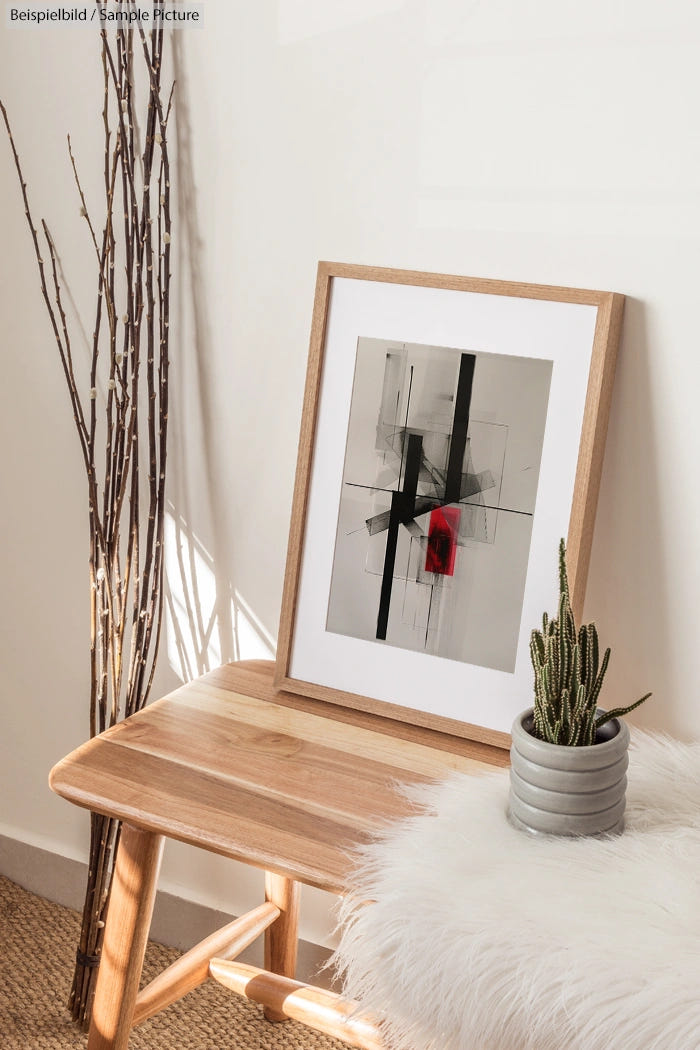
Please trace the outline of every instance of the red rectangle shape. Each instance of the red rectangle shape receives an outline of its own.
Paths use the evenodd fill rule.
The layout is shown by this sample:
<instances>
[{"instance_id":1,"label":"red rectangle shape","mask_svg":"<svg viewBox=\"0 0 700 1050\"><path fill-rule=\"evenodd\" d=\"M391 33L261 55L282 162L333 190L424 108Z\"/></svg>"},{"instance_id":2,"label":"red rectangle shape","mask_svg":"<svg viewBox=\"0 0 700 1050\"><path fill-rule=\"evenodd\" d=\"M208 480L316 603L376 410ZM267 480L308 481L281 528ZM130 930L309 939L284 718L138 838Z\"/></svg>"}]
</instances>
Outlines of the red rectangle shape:
<instances>
[{"instance_id":1,"label":"red rectangle shape","mask_svg":"<svg viewBox=\"0 0 700 1050\"><path fill-rule=\"evenodd\" d=\"M444 506L431 511L425 567L426 571L448 576L454 575L454 570L457 547L457 539L461 514L460 508L455 506Z\"/></svg>"}]
</instances>

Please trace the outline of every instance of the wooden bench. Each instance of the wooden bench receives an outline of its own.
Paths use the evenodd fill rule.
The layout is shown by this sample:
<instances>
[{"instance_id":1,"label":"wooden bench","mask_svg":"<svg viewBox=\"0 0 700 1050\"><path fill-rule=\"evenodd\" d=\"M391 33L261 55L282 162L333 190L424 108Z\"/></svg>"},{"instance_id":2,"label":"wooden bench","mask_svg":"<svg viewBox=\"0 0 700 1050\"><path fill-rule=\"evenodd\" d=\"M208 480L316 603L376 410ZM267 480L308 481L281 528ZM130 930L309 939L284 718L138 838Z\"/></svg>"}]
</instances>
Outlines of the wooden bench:
<instances>
[{"instance_id":1,"label":"wooden bench","mask_svg":"<svg viewBox=\"0 0 700 1050\"><path fill-rule=\"evenodd\" d=\"M343 896L351 888L352 850L389 821L405 815L409 806L396 786L442 776L452 769L475 771L487 764L506 765L506 753L494 748L273 690L273 663L258 661L227 665L179 689L77 749L52 770L49 783L55 792L79 806L123 820L87 1050L126 1050L131 1029L211 977L264 1005L268 1020L296 1018L353 1046L380 1048L380 1036L371 1022L353 1015L354 1005L327 991L295 982L300 882ZM165 836L265 869L265 902L194 947L139 993L138 989ZM264 971L231 960L261 933L266 937Z\"/></svg>"}]
</instances>

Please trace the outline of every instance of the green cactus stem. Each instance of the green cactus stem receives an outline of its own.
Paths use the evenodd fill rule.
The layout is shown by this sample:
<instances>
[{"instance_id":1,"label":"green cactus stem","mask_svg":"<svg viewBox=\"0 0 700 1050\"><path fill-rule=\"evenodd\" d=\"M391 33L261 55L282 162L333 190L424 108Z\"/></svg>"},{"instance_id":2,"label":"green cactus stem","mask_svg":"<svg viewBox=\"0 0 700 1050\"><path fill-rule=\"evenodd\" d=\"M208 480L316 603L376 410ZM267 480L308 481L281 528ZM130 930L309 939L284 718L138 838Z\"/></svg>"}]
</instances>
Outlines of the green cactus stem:
<instances>
[{"instance_id":1,"label":"green cactus stem","mask_svg":"<svg viewBox=\"0 0 700 1050\"><path fill-rule=\"evenodd\" d=\"M611 651L608 647L600 660L598 636L595 624L584 624L577 630L570 602L565 542L562 538L559 547L559 595L558 615L554 620L543 614L542 630L534 629L531 635L530 652L534 673L534 735L543 740L566 746L587 746L595 743L597 729L613 718L620 717L635 709L651 696L649 692L632 704L599 714L597 706Z\"/></svg>"}]
</instances>

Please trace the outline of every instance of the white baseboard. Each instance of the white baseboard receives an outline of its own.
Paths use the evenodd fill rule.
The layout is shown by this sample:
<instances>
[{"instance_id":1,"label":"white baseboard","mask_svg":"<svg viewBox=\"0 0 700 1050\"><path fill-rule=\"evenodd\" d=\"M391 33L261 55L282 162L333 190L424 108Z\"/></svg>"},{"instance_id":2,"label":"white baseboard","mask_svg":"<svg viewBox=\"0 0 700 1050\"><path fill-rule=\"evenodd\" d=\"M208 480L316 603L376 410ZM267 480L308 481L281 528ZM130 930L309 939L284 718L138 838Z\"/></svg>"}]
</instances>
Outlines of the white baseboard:
<instances>
[{"instance_id":1,"label":"white baseboard","mask_svg":"<svg viewBox=\"0 0 700 1050\"><path fill-rule=\"evenodd\" d=\"M0 834L0 873L29 891L59 904L78 911L82 910L88 866L81 862L5 835ZM186 950L209 934L232 920L233 916L163 891L157 891L150 936L154 941L182 950ZM300 939L297 979L331 987L330 973L319 973L330 953L329 949ZM263 966L261 939L240 955L241 960L252 965Z\"/></svg>"}]
</instances>

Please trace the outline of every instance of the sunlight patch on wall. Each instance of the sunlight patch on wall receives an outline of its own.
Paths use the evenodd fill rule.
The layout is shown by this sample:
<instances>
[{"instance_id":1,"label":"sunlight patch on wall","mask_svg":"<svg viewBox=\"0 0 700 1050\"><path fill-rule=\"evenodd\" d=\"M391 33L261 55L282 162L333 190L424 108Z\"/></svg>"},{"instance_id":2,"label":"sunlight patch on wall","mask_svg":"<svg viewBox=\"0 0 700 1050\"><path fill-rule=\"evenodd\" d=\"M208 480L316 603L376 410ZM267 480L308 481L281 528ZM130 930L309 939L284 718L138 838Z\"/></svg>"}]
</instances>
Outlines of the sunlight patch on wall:
<instances>
[{"instance_id":1,"label":"sunlight patch on wall","mask_svg":"<svg viewBox=\"0 0 700 1050\"><path fill-rule=\"evenodd\" d=\"M234 616L234 630L238 648L238 659L269 659L274 658L276 647L275 639L267 630L238 591L234 589L234 594L232 607Z\"/></svg>"},{"instance_id":2,"label":"sunlight patch on wall","mask_svg":"<svg viewBox=\"0 0 700 1050\"><path fill-rule=\"evenodd\" d=\"M165 523L165 573L164 590L166 606L165 629L169 665L184 682L231 660L270 659L275 655L275 640L256 615L250 606L225 576L217 577L212 556L183 520L166 512Z\"/></svg>"}]
</instances>

